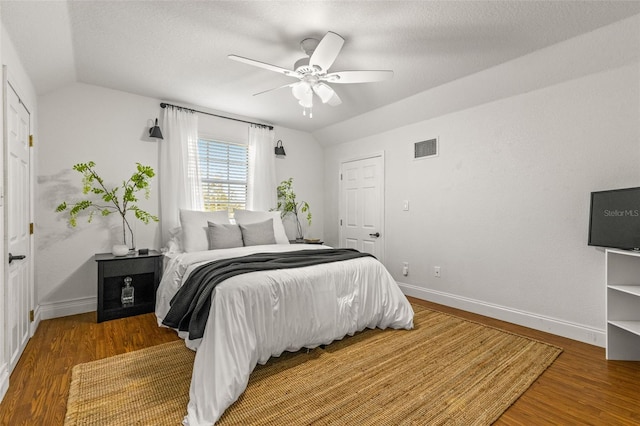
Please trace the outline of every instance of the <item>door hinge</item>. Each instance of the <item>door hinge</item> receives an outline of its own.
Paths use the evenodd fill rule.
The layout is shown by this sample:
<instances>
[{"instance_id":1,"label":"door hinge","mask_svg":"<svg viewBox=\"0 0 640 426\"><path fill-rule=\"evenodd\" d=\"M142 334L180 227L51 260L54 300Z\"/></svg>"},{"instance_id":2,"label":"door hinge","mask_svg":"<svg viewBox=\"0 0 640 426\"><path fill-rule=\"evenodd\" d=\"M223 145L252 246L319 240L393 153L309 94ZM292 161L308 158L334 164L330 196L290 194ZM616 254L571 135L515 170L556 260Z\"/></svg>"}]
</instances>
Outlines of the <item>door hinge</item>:
<instances>
[{"instance_id":1,"label":"door hinge","mask_svg":"<svg viewBox=\"0 0 640 426\"><path fill-rule=\"evenodd\" d=\"M340 178L341 182L343 179L343 175L344 174L340 173Z\"/></svg>"},{"instance_id":2,"label":"door hinge","mask_svg":"<svg viewBox=\"0 0 640 426\"><path fill-rule=\"evenodd\" d=\"M342 222L343 222L341 218L340 220L340 226L342 226Z\"/></svg>"},{"instance_id":3,"label":"door hinge","mask_svg":"<svg viewBox=\"0 0 640 426\"><path fill-rule=\"evenodd\" d=\"M29 135L29 146L32 147L33 147L33 135Z\"/></svg>"},{"instance_id":4,"label":"door hinge","mask_svg":"<svg viewBox=\"0 0 640 426\"><path fill-rule=\"evenodd\" d=\"M35 224L31 223L29 225L29 231L30 235L33 235L34 233L34 225Z\"/></svg>"},{"instance_id":5,"label":"door hinge","mask_svg":"<svg viewBox=\"0 0 640 426\"><path fill-rule=\"evenodd\" d=\"M34 310L30 310L29 313L29 318L30 322L34 322Z\"/></svg>"}]
</instances>

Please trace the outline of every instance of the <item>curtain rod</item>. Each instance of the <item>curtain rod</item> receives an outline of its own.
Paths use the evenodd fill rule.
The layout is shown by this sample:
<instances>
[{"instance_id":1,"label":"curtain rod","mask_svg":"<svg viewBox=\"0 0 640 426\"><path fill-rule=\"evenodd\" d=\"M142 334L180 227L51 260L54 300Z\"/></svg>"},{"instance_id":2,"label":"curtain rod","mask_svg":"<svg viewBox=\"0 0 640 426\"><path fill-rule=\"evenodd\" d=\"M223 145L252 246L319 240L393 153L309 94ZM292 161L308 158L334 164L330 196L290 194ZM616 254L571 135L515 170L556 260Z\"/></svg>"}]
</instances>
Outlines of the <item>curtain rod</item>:
<instances>
[{"instance_id":1,"label":"curtain rod","mask_svg":"<svg viewBox=\"0 0 640 426\"><path fill-rule=\"evenodd\" d=\"M232 120L245 123L258 125L267 127L271 130L275 129L273 126L260 123L253 122L234 118L201 111L190 108L183 107L163 102L164 103L160 103L161 108L165 108L168 106L178 108L185 110L192 111L198 113L217 117L225 119Z\"/></svg>"}]
</instances>

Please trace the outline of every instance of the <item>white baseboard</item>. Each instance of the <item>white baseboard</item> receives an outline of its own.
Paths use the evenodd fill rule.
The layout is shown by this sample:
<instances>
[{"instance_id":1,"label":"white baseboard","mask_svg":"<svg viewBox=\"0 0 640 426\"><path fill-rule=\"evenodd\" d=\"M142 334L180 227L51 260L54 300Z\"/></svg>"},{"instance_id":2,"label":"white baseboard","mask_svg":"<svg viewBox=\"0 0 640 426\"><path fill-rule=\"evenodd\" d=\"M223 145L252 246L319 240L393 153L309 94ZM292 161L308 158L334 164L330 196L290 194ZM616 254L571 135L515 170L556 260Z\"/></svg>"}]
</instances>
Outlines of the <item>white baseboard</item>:
<instances>
[{"instance_id":1,"label":"white baseboard","mask_svg":"<svg viewBox=\"0 0 640 426\"><path fill-rule=\"evenodd\" d=\"M8 372L7 365L8 364L5 364L0 367L0 402L2 401L9 387L9 380L10 376Z\"/></svg>"},{"instance_id":2,"label":"white baseboard","mask_svg":"<svg viewBox=\"0 0 640 426\"><path fill-rule=\"evenodd\" d=\"M39 307L40 319L44 320L89 312L96 311L97 307L97 297L86 297L58 302L42 303Z\"/></svg>"},{"instance_id":3,"label":"white baseboard","mask_svg":"<svg viewBox=\"0 0 640 426\"><path fill-rule=\"evenodd\" d=\"M541 315L523 311L451 294L404 283L397 282L401 289L406 295L482 315L571 339L602 347L606 347L606 331Z\"/></svg>"}]
</instances>

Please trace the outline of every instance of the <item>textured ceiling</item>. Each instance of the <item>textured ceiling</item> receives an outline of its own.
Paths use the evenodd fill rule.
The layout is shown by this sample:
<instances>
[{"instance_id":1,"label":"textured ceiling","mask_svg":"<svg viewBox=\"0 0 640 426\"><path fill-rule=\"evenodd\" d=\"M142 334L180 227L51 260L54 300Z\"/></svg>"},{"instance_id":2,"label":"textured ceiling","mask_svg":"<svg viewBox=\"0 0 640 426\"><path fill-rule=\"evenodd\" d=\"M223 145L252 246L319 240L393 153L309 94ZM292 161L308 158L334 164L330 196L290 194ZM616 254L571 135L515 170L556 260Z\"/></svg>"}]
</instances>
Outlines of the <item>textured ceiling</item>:
<instances>
[{"instance_id":1,"label":"textured ceiling","mask_svg":"<svg viewBox=\"0 0 640 426\"><path fill-rule=\"evenodd\" d=\"M410 96L636 14L640 13L640 1L249 1L0 1L2 21L40 95L75 81L116 89L180 104L190 104L288 127L312 132ZM392 69L395 73L393 80L376 83L333 86L344 102L335 108L315 101L313 119L306 118L288 88L256 96L252 95L296 80L283 75L229 60L227 54L236 54L287 68L303 56L298 43L306 37L320 38L328 31L337 32L347 41L330 71L366 69Z\"/></svg>"}]
</instances>

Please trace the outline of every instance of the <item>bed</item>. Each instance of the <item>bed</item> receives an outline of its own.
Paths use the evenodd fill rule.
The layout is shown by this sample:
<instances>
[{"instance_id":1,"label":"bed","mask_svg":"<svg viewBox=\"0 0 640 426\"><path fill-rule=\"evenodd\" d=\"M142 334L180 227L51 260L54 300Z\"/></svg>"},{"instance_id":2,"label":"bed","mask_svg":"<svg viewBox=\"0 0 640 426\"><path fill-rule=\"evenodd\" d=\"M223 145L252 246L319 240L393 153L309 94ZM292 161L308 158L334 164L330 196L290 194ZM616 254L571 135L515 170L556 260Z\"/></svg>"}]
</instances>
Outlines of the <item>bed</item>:
<instances>
[{"instance_id":1,"label":"bed","mask_svg":"<svg viewBox=\"0 0 640 426\"><path fill-rule=\"evenodd\" d=\"M413 309L385 267L373 257L367 256L303 267L250 272L233 276L219 283L213 290L202 336L196 338L187 331L178 331L188 347L196 351L190 390L190 399L183 424L191 426L214 424L224 412L245 390L251 373L258 363L265 364L271 356L278 356L284 352L316 347L369 328L411 329L413 325ZM175 251L167 255L165 271L157 292L156 315L160 326L171 311L171 301L191 275L212 262L267 253L290 253L311 255L332 249L323 245L289 244L281 238L276 243L208 249L212 245L210 240L206 250ZM281 222L278 217L271 223L276 235ZM250 218L256 221L269 212ZM203 230L201 220L197 230ZM244 215L236 213L236 220Z\"/></svg>"}]
</instances>

